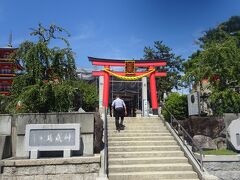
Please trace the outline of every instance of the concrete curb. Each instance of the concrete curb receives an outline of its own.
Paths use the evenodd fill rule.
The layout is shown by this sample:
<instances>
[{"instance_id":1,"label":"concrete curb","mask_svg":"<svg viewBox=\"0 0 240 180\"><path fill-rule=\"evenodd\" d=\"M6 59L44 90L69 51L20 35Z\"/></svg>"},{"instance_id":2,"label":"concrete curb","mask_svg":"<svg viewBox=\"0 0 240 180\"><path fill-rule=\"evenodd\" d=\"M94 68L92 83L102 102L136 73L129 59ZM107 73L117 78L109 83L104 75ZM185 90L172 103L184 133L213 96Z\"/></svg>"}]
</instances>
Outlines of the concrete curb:
<instances>
[{"instance_id":1,"label":"concrete curb","mask_svg":"<svg viewBox=\"0 0 240 180\"><path fill-rule=\"evenodd\" d=\"M205 157L203 159L204 162L236 162L240 161L240 155L205 155Z\"/></svg>"}]
</instances>

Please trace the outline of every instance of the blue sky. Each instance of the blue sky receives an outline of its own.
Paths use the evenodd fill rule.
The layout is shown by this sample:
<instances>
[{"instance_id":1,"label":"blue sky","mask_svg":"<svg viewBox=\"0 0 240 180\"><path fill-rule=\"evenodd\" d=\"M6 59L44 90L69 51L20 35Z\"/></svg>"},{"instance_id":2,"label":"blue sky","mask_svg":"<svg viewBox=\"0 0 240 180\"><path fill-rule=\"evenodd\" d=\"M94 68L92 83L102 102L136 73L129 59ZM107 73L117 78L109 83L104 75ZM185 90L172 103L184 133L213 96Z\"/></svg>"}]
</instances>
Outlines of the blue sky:
<instances>
[{"instance_id":1,"label":"blue sky","mask_svg":"<svg viewBox=\"0 0 240 180\"><path fill-rule=\"evenodd\" d=\"M9 32L12 31L13 35L13 44L16 48L22 41L33 38L29 34L31 28L37 27L39 21L44 25L48 25L52 23L56 24L68 30L71 34L70 40L71 46L76 55L76 63L78 67L92 67L88 61L87 56L107 58L130 59L138 59L143 57L143 50L145 46L152 46L154 41L161 40L167 45L173 49L173 52L186 58L198 47L193 42L204 33L204 31L226 20L231 16L236 15L240 15L240 0L155 0L70 0L66 1L62 0L43 0L39 1L27 0L0 0L0 47L6 46L8 40ZM62 43L56 42L56 45L62 46Z\"/></svg>"}]
</instances>

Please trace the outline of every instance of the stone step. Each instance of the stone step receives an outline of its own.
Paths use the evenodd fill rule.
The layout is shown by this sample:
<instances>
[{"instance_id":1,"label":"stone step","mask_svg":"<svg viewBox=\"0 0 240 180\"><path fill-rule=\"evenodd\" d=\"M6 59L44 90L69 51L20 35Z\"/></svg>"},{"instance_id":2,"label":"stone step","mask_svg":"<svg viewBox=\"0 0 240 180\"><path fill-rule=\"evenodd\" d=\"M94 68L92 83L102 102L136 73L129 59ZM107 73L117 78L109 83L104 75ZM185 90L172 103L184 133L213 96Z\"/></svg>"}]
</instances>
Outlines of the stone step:
<instances>
[{"instance_id":1,"label":"stone step","mask_svg":"<svg viewBox=\"0 0 240 180\"><path fill-rule=\"evenodd\" d=\"M163 140L173 140L175 139L171 136L148 136L142 137L137 136L133 137L109 137L108 140L109 142L114 141L140 141L138 140L143 141L143 140L147 141L150 140L148 141Z\"/></svg>"},{"instance_id":2,"label":"stone step","mask_svg":"<svg viewBox=\"0 0 240 180\"><path fill-rule=\"evenodd\" d=\"M116 165L137 164L152 164L175 163L187 163L188 161L189 160L185 157L141 157L137 158L113 158L109 159L109 165Z\"/></svg>"},{"instance_id":3,"label":"stone step","mask_svg":"<svg viewBox=\"0 0 240 180\"><path fill-rule=\"evenodd\" d=\"M149 117L144 118L130 117L124 117L124 121L129 122L127 121L134 122L132 121L137 122L144 122L142 121L151 122L163 122L159 117L153 118L147 118ZM107 117L108 121L115 121L115 117L108 117L108 119Z\"/></svg>"},{"instance_id":4,"label":"stone step","mask_svg":"<svg viewBox=\"0 0 240 180\"><path fill-rule=\"evenodd\" d=\"M147 126L152 125L158 125L165 126L163 122L159 121L160 122L144 122L146 121L140 122L133 122L135 121L129 122L131 121L125 122L124 120L123 124L126 125L132 125L130 126L135 125L143 125ZM115 125L115 121L112 121L108 122L108 125L112 126Z\"/></svg>"},{"instance_id":5,"label":"stone step","mask_svg":"<svg viewBox=\"0 0 240 180\"><path fill-rule=\"evenodd\" d=\"M165 145L177 145L177 142L173 140L159 140L155 141L112 141L108 142L109 147L114 146L153 146L158 145L156 146Z\"/></svg>"},{"instance_id":6,"label":"stone step","mask_svg":"<svg viewBox=\"0 0 240 180\"><path fill-rule=\"evenodd\" d=\"M150 172L128 172L110 173L109 176L109 180L155 180L172 179L170 180L176 179L181 180L186 179L190 180L191 179L198 179L198 178L197 174L193 171L152 171Z\"/></svg>"},{"instance_id":7,"label":"stone step","mask_svg":"<svg viewBox=\"0 0 240 180\"><path fill-rule=\"evenodd\" d=\"M139 137L154 136L162 136L160 137L167 136L171 136L171 133L167 132L168 133L121 133L125 131L121 131L120 133L109 133L108 136L111 137L137 137L135 136Z\"/></svg>"},{"instance_id":8,"label":"stone step","mask_svg":"<svg viewBox=\"0 0 240 180\"><path fill-rule=\"evenodd\" d=\"M155 118L134 118L126 117L124 121L125 129L118 132L115 128L115 122L114 118L108 119L108 134L109 174L109 180L157 180L172 179L170 180L179 179L190 179L195 180L199 178L193 170L192 166L188 163L188 159L184 155L180 147L159 117Z\"/></svg>"},{"instance_id":9,"label":"stone step","mask_svg":"<svg viewBox=\"0 0 240 180\"><path fill-rule=\"evenodd\" d=\"M175 145L176 146L112 146L108 148L108 151L111 152L128 152L145 151L159 151L176 150L180 150L180 147Z\"/></svg>"},{"instance_id":10,"label":"stone step","mask_svg":"<svg viewBox=\"0 0 240 180\"><path fill-rule=\"evenodd\" d=\"M131 158L138 157L183 157L184 155L185 154L181 151L138 151L140 152L136 151L138 152L109 152L108 155L109 153L109 158L129 158L133 157Z\"/></svg>"},{"instance_id":11,"label":"stone step","mask_svg":"<svg viewBox=\"0 0 240 180\"><path fill-rule=\"evenodd\" d=\"M113 129L108 129L108 134L115 133L115 134L124 133L151 133L149 134L154 133L168 133L170 132L166 129L160 130L135 130L137 129L129 130L121 130L119 133L117 130Z\"/></svg>"},{"instance_id":12,"label":"stone step","mask_svg":"<svg viewBox=\"0 0 240 180\"><path fill-rule=\"evenodd\" d=\"M128 124L124 123L123 125L126 127L124 128L129 127L149 127L147 128L151 127L149 128L153 127L166 128L164 125L158 124L137 124L139 123L133 124ZM113 128L117 127L114 125L116 124L108 124L108 129Z\"/></svg>"},{"instance_id":13,"label":"stone step","mask_svg":"<svg viewBox=\"0 0 240 180\"><path fill-rule=\"evenodd\" d=\"M126 130L156 130L160 131L163 130L167 130L166 127L160 126L127 126L123 129ZM114 130L117 128L114 126L109 126L108 129L110 130Z\"/></svg>"},{"instance_id":14,"label":"stone step","mask_svg":"<svg viewBox=\"0 0 240 180\"><path fill-rule=\"evenodd\" d=\"M124 124L125 128L125 129L129 127L131 128L132 127L137 127L138 128L139 126L142 130L142 127L148 128L155 127L166 129L166 127L162 125L156 124L143 125L145 124L142 125L140 124L128 125L130 124ZM116 128L115 124L111 124L113 125L108 125L108 129L115 129Z\"/></svg>"},{"instance_id":15,"label":"stone step","mask_svg":"<svg viewBox=\"0 0 240 180\"><path fill-rule=\"evenodd\" d=\"M193 170L191 165L187 164L188 163L171 164L167 163L169 164L142 164L124 165L110 165L109 168L109 173L122 172L138 172L155 171L189 171Z\"/></svg>"}]
</instances>

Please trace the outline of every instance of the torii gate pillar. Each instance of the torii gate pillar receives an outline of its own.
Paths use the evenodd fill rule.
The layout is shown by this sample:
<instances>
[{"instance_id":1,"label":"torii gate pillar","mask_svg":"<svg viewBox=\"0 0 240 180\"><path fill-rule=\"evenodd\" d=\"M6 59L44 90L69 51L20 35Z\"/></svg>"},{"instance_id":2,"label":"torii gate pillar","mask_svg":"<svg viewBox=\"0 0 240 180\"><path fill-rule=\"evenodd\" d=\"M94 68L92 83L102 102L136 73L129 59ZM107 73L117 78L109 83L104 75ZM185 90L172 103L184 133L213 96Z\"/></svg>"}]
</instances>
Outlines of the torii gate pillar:
<instances>
[{"instance_id":1,"label":"torii gate pillar","mask_svg":"<svg viewBox=\"0 0 240 180\"><path fill-rule=\"evenodd\" d=\"M150 90L151 96L152 110L154 115L157 115L158 113L158 105L157 98L158 100L157 95L156 84L155 73L151 73L149 78L150 82ZM154 68L155 67L150 67L150 70Z\"/></svg>"},{"instance_id":2,"label":"torii gate pillar","mask_svg":"<svg viewBox=\"0 0 240 180\"><path fill-rule=\"evenodd\" d=\"M147 117L149 115L148 112L148 107L149 109L148 105L147 92L148 92L147 89L147 77L143 77L142 80L142 115L143 117Z\"/></svg>"}]
</instances>

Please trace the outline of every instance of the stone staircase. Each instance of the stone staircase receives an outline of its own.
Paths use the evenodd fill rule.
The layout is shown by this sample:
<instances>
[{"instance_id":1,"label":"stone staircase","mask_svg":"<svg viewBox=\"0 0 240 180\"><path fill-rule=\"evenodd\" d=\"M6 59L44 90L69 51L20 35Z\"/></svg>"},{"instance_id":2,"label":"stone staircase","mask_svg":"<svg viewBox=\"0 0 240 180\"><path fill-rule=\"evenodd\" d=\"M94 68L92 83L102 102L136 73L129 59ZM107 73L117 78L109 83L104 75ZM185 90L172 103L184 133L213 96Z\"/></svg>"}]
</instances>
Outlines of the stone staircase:
<instances>
[{"instance_id":1,"label":"stone staircase","mask_svg":"<svg viewBox=\"0 0 240 180\"><path fill-rule=\"evenodd\" d=\"M109 180L159 180L168 179L195 180L199 179L196 172L193 171L192 165L188 163L188 159L184 155L179 146L170 133L159 118L133 118L127 117L124 121L125 129L119 132L115 130L114 118L108 118L108 127L109 167Z\"/></svg>"}]
</instances>

